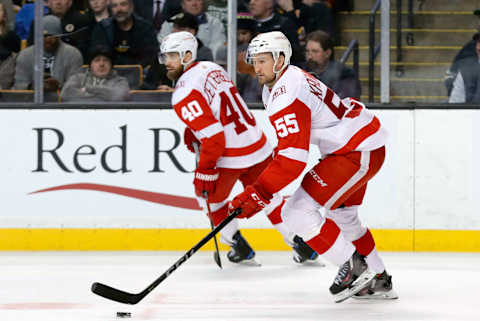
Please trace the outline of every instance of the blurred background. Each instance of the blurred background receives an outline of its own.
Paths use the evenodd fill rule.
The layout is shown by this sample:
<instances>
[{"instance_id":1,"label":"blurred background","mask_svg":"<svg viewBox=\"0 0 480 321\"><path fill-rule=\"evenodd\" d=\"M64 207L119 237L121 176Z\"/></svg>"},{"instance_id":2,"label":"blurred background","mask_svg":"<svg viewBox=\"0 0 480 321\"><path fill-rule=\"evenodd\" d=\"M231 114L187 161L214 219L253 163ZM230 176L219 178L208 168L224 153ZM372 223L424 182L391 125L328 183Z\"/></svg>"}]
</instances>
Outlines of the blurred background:
<instances>
[{"instance_id":1,"label":"blurred background","mask_svg":"<svg viewBox=\"0 0 480 321\"><path fill-rule=\"evenodd\" d=\"M287 35L294 50L292 63L309 71L343 97L350 96L372 103L476 103L480 101L479 73L480 37L478 33L480 0L403 0L389 1L373 0L240 0L229 3L236 3L230 25L228 21L228 2L220 0L43 0L44 8L37 8L37 16L42 16L43 30L36 35L34 31L36 2L29 0L1 0L0 5L0 103L68 103L92 103L133 101L168 103L173 84L165 77L165 68L157 60L159 42L172 31L186 30L196 35L200 44L198 59L214 61L227 68L228 52L238 59L231 67L236 69L236 81L240 92L247 102L260 102L260 92L252 70L243 60L248 41L258 33L279 30ZM43 38L43 52L35 49L35 36ZM236 33L236 46L228 45L227 38ZM95 83L99 72L103 72L101 84ZM44 91L35 98L35 89Z\"/></svg>"}]
</instances>

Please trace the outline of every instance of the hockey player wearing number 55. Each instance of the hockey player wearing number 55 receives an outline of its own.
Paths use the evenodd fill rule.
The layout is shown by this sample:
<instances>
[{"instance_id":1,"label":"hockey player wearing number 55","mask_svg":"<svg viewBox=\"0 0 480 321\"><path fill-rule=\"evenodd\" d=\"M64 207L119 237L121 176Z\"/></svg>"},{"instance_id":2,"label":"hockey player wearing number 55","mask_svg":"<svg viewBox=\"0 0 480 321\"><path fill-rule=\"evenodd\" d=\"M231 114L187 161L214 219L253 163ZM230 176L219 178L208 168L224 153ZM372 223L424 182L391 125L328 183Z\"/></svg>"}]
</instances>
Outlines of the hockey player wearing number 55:
<instances>
[{"instance_id":1,"label":"hockey player wearing number 55","mask_svg":"<svg viewBox=\"0 0 480 321\"><path fill-rule=\"evenodd\" d=\"M358 207L362 204L368 181L381 169L385 156L386 132L377 118L361 103L351 98L341 99L323 83L301 69L289 64L292 51L288 39L280 32L271 32L258 35L248 45L246 60L253 65L260 84L263 85L263 102L278 139L278 152L256 181L233 199L230 206L243 209L240 217L249 218L270 202L272 196L300 176L307 163L310 143L318 146L322 158L303 178L301 185L286 202L281 211L283 221L291 231L303 238L308 245L340 268L329 290L337 303L353 296L357 298L375 298L390 299L398 297L392 288L391 276L386 272L385 267L376 249L374 240L368 228L362 226L358 216ZM326 218L318 210L322 207L326 209Z\"/></svg>"},{"instance_id":2,"label":"hockey player wearing number 55","mask_svg":"<svg viewBox=\"0 0 480 321\"><path fill-rule=\"evenodd\" d=\"M178 116L186 125L184 140L189 150L194 151L194 144L200 145L200 156L194 176L194 185L197 196L206 198L210 206L210 217L215 227L228 216L228 206L227 199L237 179L245 186L252 184L272 159L272 148L232 82L223 68L216 64L206 61L196 62L197 40L190 32L175 32L164 38L160 47L160 63L165 64L168 78L177 82L172 97L172 105ZM280 196L275 196L266 211L267 217L282 235L287 243L294 248L294 260L299 263L316 259L318 255L300 238L289 232L281 220L280 209L284 202ZM232 247L226 256L230 261L236 263L253 259L255 253L238 229L238 220L234 220L221 230L221 240Z\"/></svg>"}]
</instances>

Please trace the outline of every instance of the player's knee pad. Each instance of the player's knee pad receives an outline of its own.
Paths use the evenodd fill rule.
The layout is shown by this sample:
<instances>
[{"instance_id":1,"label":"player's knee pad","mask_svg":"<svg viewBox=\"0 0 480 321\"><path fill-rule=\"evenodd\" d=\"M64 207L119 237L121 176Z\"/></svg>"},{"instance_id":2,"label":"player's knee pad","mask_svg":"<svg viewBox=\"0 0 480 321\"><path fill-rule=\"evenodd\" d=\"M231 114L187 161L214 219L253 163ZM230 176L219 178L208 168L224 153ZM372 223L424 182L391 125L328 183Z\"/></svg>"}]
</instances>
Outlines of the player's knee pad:
<instances>
[{"instance_id":1,"label":"player's knee pad","mask_svg":"<svg viewBox=\"0 0 480 321\"><path fill-rule=\"evenodd\" d=\"M326 217L332 219L339 227L343 234L345 239L351 242L356 240L363 236L366 231L366 227L362 226L362 225L358 216L358 206L350 206L327 211Z\"/></svg>"},{"instance_id":2,"label":"player's knee pad","mask_svg":"<svg viewBox=\"0 0 480 321\"><path fill-rule=\"evenodd\" d=\"M304 241L308 241L320 233L321 228L325 220L321 215L319 211L320 205L314 200L300 187L291 197L287 199L285 204L282 209L282 221L286 224L290 231L303 238Z\"/></svg>"}]
</instances>

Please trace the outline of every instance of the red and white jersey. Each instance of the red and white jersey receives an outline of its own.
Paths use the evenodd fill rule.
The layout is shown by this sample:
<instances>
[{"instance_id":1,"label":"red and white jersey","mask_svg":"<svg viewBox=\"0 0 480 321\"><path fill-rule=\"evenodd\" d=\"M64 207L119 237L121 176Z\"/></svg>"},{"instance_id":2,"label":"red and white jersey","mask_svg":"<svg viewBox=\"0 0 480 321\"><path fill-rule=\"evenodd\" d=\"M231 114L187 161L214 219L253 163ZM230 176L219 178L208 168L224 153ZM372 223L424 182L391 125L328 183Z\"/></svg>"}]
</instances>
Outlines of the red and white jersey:
<instances>
[{"instance_id":1,"label":"red and white jersey","mask_svg":"<svg viewBox=\"0 0 480 321\"><path fill-rule=\"evenodd\" d=\"M277 157L260 177L259 181L271 193L277 192L299 176L307 163L310 143L317 145L323 157L329 154L344 154L354 151L369 151L374 150L385 145L387 134L377 118L365 108L363 104L352 98L346 98L342 100L330 89L320 81L300 68L290 65L282 74L271 90L265 86L263 90L263 101L270 120L277 134L279 151Z\"/></svg>"},{"instance_id":2,"label":"red and white jersey","mask_svg":"<svg viewBox=\"0 0 480 321\"><path fill-rule=\"evenodd\" d=\"M178 80L172 98L172 104L179 118L193 131L195 135L202 143L202 151L200 161L218 152L212 161L216 161L216 167L227 168L246 168L261 162L271 155L273 150L244 101L239 94L237 89L223 68L212 62L203 61L194 63L186 70ZM203 150L208 144L203 143L216 140L217 145L210 144L210 151ZM219 141L223 142L224 134L224 150Z\"/></svg>"}]
</instances>

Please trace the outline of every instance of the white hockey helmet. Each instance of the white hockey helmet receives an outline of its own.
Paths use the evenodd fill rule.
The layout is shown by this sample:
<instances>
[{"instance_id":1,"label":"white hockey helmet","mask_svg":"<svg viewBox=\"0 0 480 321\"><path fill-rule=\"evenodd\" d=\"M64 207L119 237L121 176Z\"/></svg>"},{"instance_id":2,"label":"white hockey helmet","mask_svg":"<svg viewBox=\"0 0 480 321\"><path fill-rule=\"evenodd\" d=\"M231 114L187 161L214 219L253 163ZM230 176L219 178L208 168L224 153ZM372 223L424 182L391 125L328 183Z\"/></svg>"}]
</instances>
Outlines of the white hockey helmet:
<instances>
[{"instance_id":1,"label":"white hockey helmet","mask_svg":"<svg viewBox=\"0 0 480 321\"><path fill-rule=\"evenodd\" d=\"M263 53L272 53L274 61L274 73L276 74L280 72L284 69L289 65L292 52L291 44L286 36L282 32L278 31L272 31L274 32L262 33L253 38L250 43L248 47L245 60L248 64L252 64L252 58L258 54ZM284 63L281 69L275 72L275 66L279 57L282 52L285 58Z\"/></svg>"},{"instance_id":2,"label":"white hockey helmet","mask_svg":"<svg viewBox=\"0 0 480 321\"><path fill-rule=\"evenodd\" d=\"M196 60L197 54L198 43L194 35L189 32L183 31L175 32L168 35L163 39L160 48L159 60L162 65L165 61L164 60L164 54L168 53L175 52L179 54L182 65L186 66L186 65L190 64ZM185 56L188 51L191 52L192 58L187 64L184 60Z\"/></svg>"}]
</instances>

